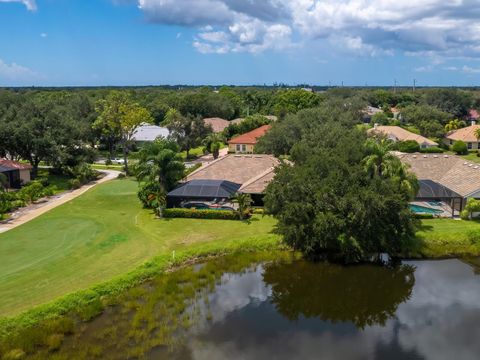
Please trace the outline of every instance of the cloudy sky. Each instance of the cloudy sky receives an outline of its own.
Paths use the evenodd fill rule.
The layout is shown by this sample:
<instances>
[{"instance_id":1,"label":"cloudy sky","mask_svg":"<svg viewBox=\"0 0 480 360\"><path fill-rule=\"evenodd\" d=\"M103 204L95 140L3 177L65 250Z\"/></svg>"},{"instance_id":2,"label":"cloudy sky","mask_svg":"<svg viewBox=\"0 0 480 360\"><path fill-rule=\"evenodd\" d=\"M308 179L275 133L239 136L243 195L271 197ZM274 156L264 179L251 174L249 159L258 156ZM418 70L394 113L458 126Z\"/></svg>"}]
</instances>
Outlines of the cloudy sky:
<instances>
[{"instance_id":1,"label":"cloudy sky","mask_svg":"<svg viewBox=\"0 0 480 360\"><path fill-rule=\"evenodd\" d=\"M390 85L396 80L401 85L410 85L415 78L420 85L480 85L480 0L161 0L0 0L0 86L21 85L132 85L165 84L269 84L276 82L336 85Z\"/></svg>"}]
</instances>

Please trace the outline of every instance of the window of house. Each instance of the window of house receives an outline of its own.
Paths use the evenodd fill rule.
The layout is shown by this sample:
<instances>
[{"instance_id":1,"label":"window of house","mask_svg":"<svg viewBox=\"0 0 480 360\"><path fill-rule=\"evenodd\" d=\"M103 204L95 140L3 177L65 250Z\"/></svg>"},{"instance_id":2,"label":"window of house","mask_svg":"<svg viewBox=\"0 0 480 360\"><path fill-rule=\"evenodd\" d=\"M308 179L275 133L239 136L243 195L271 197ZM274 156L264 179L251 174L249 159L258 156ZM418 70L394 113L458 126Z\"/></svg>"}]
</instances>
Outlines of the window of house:
<instances>
[{"instance_id":1,"label":"window of house","mask_svg":"<svg viewBox=\"0 0 480 360\"><path fill-rule=\"evenodd\" d=\"M469 150L472 149L472 144L473 143L469 142L468 141L467 146Z\"/></svg>"},{"instance_id":2,"label":"window of house","mask_svg":"<svg viewBox=\"0 0 480 360\"><path fill-rule=\"evenodd\" d=\"M236 146L236 151L239 152L241 151L241 146L242 145L238 144Z\"/></svg>"},{"instance_id":3,"label":"window of house","mask_svg":"<svg viewBox=\"0 0 480 360\"><path fill-rule=\"evenodd\" d=\"M246 146L244 143L242 146L242 152L246 152Z\"/></svg>"}]
</instances>

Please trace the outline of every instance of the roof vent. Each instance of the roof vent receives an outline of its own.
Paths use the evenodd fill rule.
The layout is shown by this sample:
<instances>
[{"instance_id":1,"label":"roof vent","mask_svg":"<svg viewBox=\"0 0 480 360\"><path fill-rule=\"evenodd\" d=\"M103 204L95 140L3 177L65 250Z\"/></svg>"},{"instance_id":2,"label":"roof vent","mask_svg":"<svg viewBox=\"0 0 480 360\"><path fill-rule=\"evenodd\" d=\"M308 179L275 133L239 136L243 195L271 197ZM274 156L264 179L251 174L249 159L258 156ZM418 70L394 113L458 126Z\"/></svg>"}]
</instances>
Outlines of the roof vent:
<instances>
[{"instance_id":1,"label":"roof vent","mask_svg":"<svg viewBox=\"0 0 480 360\"><path fill-rule=\"evenodd\" d=\"M438 155L435 155L432 157L437 158L438 158Z\"/></svg>"},{"instance_id":2,"label":"roof vent","mask_svg":"<svg viewBox=\"0 0 480 360\"><path fill-rule=\"evenodd\" d=\"M474 166L474 169L478 169L480 167L478 166Z\"/></svg>"},{"instance_id":3,"label":"roof vent","mask_svg":"<svg viewBox=\"0 0 480 360\"><path fill-rule=\"evenodd\" d=\"M470 167L471 167L474 165L472 164L467 165Z\"/></svg>"},{"instance_id":4,"label":"roof vent","mask_svg":"<svg viewBox=\"0 0 480 360\"><path fill-rule=\"evenodd\" d=\"M465 162L464 161L463 165L467 165L469 163Z\"/></svg>"},{"instance_id":5,"label":"roof vent","mask_svg":"<svg viewBox=\"0 0 480 360\"><path fill-rule=\"evenodd\" d=\"M427 158L428 156L427 155L423 155L423 158Z\"/></svg>"},{"instance_id":6,"label":"roof vent","mask_svg":"<svg viewBox=\"0 0 480 360\"><path fill-rule=\"evenodd\" d=\"M417 155L413 155L413 158L417 158Z\"/></svg>"},{"instance_id":7,"label":"roof vent","mask_svg":"<svg viewBox=\"0 0 480 360\"><path fill-rule=\"evenodd\" d=\"M449 156L448 155L444 155L444 158L448 158Z\"/></svg>"}]
</instances>

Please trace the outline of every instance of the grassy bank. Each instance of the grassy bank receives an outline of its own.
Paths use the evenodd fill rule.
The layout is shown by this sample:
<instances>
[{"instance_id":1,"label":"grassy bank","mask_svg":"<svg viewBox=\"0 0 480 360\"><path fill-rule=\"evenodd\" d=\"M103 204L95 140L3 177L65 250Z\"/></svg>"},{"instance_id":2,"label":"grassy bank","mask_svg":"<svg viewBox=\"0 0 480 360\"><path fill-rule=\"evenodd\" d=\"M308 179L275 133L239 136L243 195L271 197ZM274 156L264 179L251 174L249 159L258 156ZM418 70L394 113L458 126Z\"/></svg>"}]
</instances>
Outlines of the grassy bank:
<instances>
[{"instance_id":1,"label":"grassy bank","mask_svg":"<svg viewBox=\"0 0 480 360\"><path fill-rule=\"evenodd\" d=\"M448 219L433 219L431 220L423 220L421 228L417 235L420 241L420 246L414 255L419 257L434 258L461 256L480 256L480 221L468 221Z\"/></svg>"},{"instance_id":2,"label":"grassy bank","mask_svg":"<svg viewBox=\"0 0 480 360\"><path fill-rule=\"evenodd\" d=\"M170 257L174 249L180 254L183 250L200 251L195 245L204 246L203 251L210 246L239 246L244 243L267 242L279 239L271 233L275 220L267 217L256 217L249 223L237 221L178 219L166 220L155 220L150 211L142 209L136 197L137 183L130 180L117 180L97 186L80 197L6 233L0 234L0 317L12 316L70 293L89 288L138 268L146 261L158 256Z\"/></svg>"},{"instance_id":3,"label":"grassy bank","mask_svg":"<svg viewBox=\"0 0 480 360\"><path fill-rule=\"evenodd\" d=\"M30 336L41 337L42 327L48 328L49 332L54 332L51 328L57 326L61 327L64 322L56 320L63 315L68 314L83 321L87 321L101 312L106 306L115 302L117 296L136 285L163 272L189 262L198 261L202 258L219 255L261 251L281 249L279 239L274 236L263 236L258 238L254 237L237 240L228 240L224 242L214 242L193 245L188 248L177 251L173 254L163 254L152 259L126 274L93 286L86 290L78 291L62 297L52 302L36 307L15 317L0 319L0 340L3 338L14 339L16 334L20 334L25 341L32 341L26 338L27 334L22 332L26 331Z\"/></svg>"}]
</instances>

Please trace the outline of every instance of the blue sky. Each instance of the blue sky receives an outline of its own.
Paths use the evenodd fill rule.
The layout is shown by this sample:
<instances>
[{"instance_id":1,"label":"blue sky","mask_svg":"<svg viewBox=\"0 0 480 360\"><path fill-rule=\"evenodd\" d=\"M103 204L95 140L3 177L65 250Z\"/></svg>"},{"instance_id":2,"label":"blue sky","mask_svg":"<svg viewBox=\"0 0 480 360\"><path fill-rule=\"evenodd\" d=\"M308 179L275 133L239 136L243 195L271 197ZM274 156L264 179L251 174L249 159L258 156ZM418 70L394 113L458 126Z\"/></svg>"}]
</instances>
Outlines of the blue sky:
<instances>
[{"instance_id":1,"label":"blue sky","mask_svg":"<svg viewBox=\"0 0 480 360\"><path fill-rule=\"evenodd\" d=\"M0 0L0 86L147 85L172 84L271 84L275 82L339 85L343 80L345 85L392 85L395 78L400 85L410 85L415 77L419 85L480 85L480 2L476 0L417 0L414 5L407 1L389 0Z\"/></svg>"}]
</instances>

